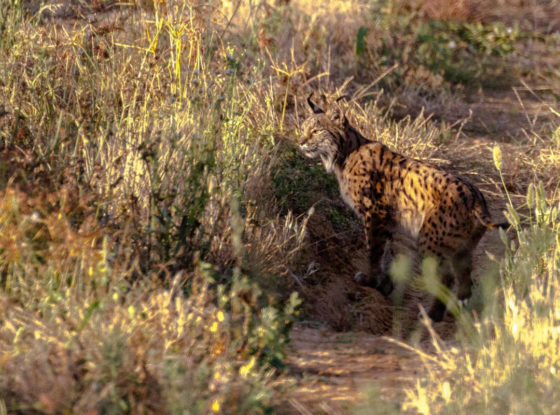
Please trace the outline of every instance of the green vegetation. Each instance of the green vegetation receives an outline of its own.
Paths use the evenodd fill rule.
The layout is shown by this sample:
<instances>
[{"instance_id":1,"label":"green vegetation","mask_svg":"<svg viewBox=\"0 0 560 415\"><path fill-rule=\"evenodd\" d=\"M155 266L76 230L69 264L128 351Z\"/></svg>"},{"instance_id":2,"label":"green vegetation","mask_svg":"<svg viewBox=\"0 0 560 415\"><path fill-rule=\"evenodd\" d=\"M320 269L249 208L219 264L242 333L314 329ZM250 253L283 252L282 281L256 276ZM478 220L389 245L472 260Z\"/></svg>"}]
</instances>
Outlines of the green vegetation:
<instances>
[{"instance_id":1,"label":"green vegetation","mask_svg":"<svg viewBox=\"0 0 560 415\"><path fill-rule=\"evenodd\" d=\"M335 198L338 194L338 184L335 177L326 173L322 165L315 163L311 164L301 157L298 153L296 149L283 149L280 154L276 165L276 169L272 177L272 184L275 196L280 209L286 213L289 209L296 214L303 214L315 203L322 197L326 196L330 198Z\"/></svg>"},{"instance_id":2,"label":"green vegetation","mask_svg":"<svg viewBox=\"0 0 560 415\"><path fill-rule=\"evenodd\" d=\"M495 18L437 16L415 1L206 1L170 0L37 2L8 0L0 2L0 413L190 413L278 413L285 410L294 378L287 364L289 329L314 300L326 307L322 321L340 328L361 327L373 331L384 314L351 284L339 263L354 266L352 255L361 249L355 217L341 205L336 180L319 165L301 158L293 144L307 110L304 98L311 92L353 96L347 105L347 117L366 135L412 157L426 160L475 179L500 207L506 206L505 189L516 245L503 236L506 254L496 257L500 275L480 280L475 317L462 313L458 339L451 347L432 330L436 353L415 349L425 360L428 375L413 381L402 401L380 405L384 412L451 413L556 413L559 400L558 304L560 131L556 98L559 74L548 52L558 49L559 37ZM524 105L523 123L473 125L462 96L523 84L527 88L514 90L521 105L525 96L539 96L539 112ZM476 142L462 132L463 128L504 133ZM499 141L504 153L496 170L490 150ZM341 288L335 294L324 288L337 277ZM380 388L372 387L371 401L382 396ZM336 296L354 301L350 307Z\"/></svg>"}]
</instances>

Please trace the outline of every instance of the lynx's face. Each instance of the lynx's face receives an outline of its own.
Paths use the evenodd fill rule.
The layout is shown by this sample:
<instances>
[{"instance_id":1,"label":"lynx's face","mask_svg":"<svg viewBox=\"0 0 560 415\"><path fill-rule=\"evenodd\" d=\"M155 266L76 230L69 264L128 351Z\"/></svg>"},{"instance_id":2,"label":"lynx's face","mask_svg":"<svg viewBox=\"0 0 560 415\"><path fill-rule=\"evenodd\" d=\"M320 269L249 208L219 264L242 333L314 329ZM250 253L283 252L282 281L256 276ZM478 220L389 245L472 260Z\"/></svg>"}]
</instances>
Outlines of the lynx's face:
<instances>
[{"instance_id":1,"label":"lynx's face","mask_svg":"<svg viewBox=\"0 0 560 415\"><path fill-rule=\"evenodd\" d=\"M334 163L339 154L341 145L345 135L345 128L347 121L337 105L325 113L324 111L310 102L312 108L314 113L308 118L304 122L301 129L302 133L298 144L304 155L310 158L320 158L324 166L327 171L332 171Z\"/></svg>"},{"instance_id":2,"label":"lynx's face","mask_svg":"<svg viewBox=\"0 0 560 415\"><path fill-rule=\"evenodd\" d=\"M308 158L329 157L336 153L336 146L335 137L332 131L327 127L330 123L325 114L318 114L312 116L305 121L302 126L302 134L299 143L299 147Z\"/></svg>"}]
</instances>

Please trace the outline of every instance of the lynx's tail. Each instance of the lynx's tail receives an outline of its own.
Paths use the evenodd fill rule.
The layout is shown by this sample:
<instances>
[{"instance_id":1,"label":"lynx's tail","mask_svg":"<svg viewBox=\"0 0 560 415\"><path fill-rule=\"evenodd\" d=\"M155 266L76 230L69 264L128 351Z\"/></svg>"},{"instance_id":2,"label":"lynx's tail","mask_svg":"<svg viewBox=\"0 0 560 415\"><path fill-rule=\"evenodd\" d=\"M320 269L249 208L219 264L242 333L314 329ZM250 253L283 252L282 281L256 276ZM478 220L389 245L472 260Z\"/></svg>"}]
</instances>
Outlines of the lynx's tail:
<instances>
[{"instance_id":1,"label":"lynx's tail","mask_svg":"<svg viewBox=\"0 0 560 415\"><path fill-rule=\"evenodd\" d=\"M493 229L497 229L501 228L503 229L507 229L511 227L511 224L507 221L499 223L494 223L496 222L491 221L489 217L484 217L480 215L479 216L475 210L475 213L478 219L482 224L488 228Z\"/></svg>"},{"instance_id":2,"label":"lynx's tail","mask_svg":"<svg viewBox=\"0 0 560 415\"><path fill-rule=\"evenodd\" d=\"M471 185L471 189L474 193L476 202L473 210L474 214L481 224L488 228L493 229L499 229L497 228L507 229L511 227L511 224L507 221L499 223L493 222L483 195L476 187L472 186Z\"/></svg>"}]
</instances>

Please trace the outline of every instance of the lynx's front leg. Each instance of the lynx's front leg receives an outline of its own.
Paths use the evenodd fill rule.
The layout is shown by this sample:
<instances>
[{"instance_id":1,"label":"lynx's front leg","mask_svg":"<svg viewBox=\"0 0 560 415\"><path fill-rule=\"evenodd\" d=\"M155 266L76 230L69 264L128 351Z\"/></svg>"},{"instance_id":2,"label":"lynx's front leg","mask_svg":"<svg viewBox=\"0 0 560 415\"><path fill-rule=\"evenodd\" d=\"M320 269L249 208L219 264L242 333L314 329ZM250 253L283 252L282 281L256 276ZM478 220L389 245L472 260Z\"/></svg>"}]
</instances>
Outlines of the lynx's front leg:
<instances>
[{"instance_id":1,"label":"lynx's front leg","mask_svg":"<svg viewBox=\"0 0 560 415\"><path fill-rule=\"evenodd\" d=\"M389 242L392 236L390 228L386 218L382 218L377 215L373 215L369 214L364 221L368 255L368 262L369 268L367 273L359 272L355 274L354 278L357 283L375 288L387 297L393 290L393 284L388 273L388 268L393 256L391 245Z\"/></svg>"}]
</instances>

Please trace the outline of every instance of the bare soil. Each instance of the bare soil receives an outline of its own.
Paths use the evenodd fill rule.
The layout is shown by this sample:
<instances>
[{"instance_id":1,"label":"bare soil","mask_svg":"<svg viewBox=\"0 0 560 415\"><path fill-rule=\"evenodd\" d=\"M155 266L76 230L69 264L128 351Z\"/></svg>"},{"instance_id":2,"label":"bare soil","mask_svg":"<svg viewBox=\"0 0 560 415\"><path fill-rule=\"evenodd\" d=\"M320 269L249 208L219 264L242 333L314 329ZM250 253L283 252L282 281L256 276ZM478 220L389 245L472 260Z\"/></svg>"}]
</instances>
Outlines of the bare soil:
<instances>
[{"instance_id":1,"label":"bare soil","mask_svg":"<svg viewBox=\"0 0 560 415\"><path fill-rule=\"evenodd\" d=\"M403 388L411 386L423 370L421 359L416 355L391 342L383 337L361 332L336 332L331 329L314 327L301 323L293 328L291 335L291 354L288 361L291 372L297 380L297 385L290 396L286 413L303 414L344 414L366 397L364 392L373 385L378 387L378 393L387 404L398 406L403 397Z\"/></svg>"}]
</instances>

